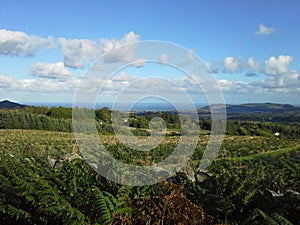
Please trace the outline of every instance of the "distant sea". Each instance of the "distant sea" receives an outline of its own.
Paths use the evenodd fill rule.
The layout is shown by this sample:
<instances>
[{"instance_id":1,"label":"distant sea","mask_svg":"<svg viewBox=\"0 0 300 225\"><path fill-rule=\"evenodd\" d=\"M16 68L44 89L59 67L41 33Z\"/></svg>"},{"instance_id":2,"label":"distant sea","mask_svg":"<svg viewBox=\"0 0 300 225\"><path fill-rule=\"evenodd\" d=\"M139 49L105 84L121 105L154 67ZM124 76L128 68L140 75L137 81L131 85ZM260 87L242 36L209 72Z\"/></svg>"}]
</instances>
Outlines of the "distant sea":
<instances>
[{"instance_id":1,"label":"distant sea","mask_svg":"<svg viewBox=\"0 0 300 225\"><path fill-rule=\"evenodd\" d=\"M140 102L136 104L129 110L132 111L164 111L185 110L190 110L194 109L188 104L184 103L178 103L176 108L171 104L163 102L155 103L150 103ZM118 103L117 105L113 105L113 103L97 103L95 108L98 109L105 107L107 107L110 109L118 110L123 111L128 111L128 103ZM34 106L38 106L57 107L61 106L66 107L73 107L73 103L59 103L49 102L45 103L39 102L27 102L23 104ZM203 108L209 104L201 103L194 103L194 107L197 109ZM83 103L80 107L85 107Z\"/></svg>"}]
</instances>

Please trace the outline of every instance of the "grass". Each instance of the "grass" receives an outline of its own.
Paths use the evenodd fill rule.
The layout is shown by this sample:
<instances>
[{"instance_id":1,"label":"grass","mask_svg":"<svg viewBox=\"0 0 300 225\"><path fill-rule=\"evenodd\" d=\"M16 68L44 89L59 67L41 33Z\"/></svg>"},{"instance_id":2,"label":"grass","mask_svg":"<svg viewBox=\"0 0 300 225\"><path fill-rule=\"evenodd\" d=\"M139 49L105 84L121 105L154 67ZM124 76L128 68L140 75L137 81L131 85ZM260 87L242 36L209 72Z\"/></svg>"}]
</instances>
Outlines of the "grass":
<instances>
[{"instance_id":1,"label":"grass","mask_svg":"<svg viewBox=\"0 0 300 225\"><path fill-rule=\"evenodd\" d=\"M53 158L57 158L68 153L79 152L76 142L72 133L35 130L22 130L4 129L0 131L0 149L8 152L12 154L22 154L30 152L34 152L40 156L44 156ZM218 160L226 159L238 162L247 160L251 160L260 157L265 157L272 156L272 157L294 151L299 151L300 147L299 141L266 137L250 136L226 136L224 140L220 151L218 155ZM176 136L166 136L160 145L153 150L149 151L151 159L149 159L149 155L139 151L132 150L119 142L115 135L100 135L101 141L111 153L121 160L125 159L125 162L130 163L146 164L159 162L172 153L176 147L180 137ZM209 138L209 134L201 134L195 152L192 163L193 165L200 160Z\"/></svg>"},{"instance_id":2,"label":"grass","mask_svg":"<svg viewBox=\"0 0 300 225\"><path fill-rule=\"evenodd\" d=\"M257 158L268 157L273 157L284 154L294 151L299 151L300 154L300 144L298 144L293 147L291 147L283 148L266 152L259 153L251 155L244 156L238 157L233 157L227 159L237 162L242 161L252 160Z\"/></svg>"},{"instance_id":3,"label":"grass","mask_svg":"<svg viewBox=\"0 0 300 225\"><path fill-rule=\"evenodd\" d=\"M0 130L0 149L8 152L12 154L25 154L29 152L33 152L40 156L45 156L58 157L63 154L73 152L77 152L78 150L72 133L60 132L47 131L35 130L20 130L8 129Z\"/></svg>"}]
</instances>

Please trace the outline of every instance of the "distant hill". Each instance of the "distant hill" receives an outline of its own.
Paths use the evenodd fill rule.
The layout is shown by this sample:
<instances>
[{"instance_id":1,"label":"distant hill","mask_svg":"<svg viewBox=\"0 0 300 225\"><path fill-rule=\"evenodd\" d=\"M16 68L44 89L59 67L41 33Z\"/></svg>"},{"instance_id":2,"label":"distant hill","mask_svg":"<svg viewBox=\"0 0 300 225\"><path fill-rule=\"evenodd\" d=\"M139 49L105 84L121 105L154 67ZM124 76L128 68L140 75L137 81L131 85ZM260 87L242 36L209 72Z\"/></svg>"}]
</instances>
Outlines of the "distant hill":
<instances>
[{"instance_id":1,"label":"distant hill","mask_svg":"<svg viewBox=\"0 0 300 225\"><path fill-rule=\"evenodd\" d=\"M226 104L226 110L227 114L231 114L250 113L274 113L293 112L300 112L300 107L295 106L288 104L267 103L249 103L245 104L235 105ZM207 106L201 109L200 112L209 111L211 107ZM216 109L222 106L219 105L211 105Z\"/></svg>"},{"instance_id":2,"label":"distant hill","mask_svg":"<svg viewBox=\"0 0 300 225\"><path fill-rule=\"evenodd\" d=\"M18 109L23 109L28 105L25 105L13 102L6 100L2 101L0 101L0 109L13 109L20 108Z\"/></svg>"}]
</instances>

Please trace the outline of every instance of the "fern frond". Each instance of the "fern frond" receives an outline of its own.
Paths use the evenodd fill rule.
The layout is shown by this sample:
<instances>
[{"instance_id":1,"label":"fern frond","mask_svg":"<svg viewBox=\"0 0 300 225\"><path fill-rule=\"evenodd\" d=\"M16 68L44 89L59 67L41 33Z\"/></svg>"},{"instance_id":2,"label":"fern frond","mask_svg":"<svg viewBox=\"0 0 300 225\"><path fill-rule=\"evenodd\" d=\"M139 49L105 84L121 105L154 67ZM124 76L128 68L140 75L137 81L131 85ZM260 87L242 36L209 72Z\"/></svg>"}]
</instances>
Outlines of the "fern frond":
<instances>
[{"instance_id":1,"label":"fern frond","mask_svg":"<svg viewBox=\"0 0 300 225\"><path fill-rule=\"evenodd\" d=\"M244 205L247 205L255 195L257 192L257 190L255 189L253 190L244 197L243 202Z\"/></svg>"},{"instance_id":2,"label":"fern frond","mask_svg":"<svg viewBox=\"0 0 300 225\"><path fill-rule=\"evenodd\" d=\"M98 188L95 187L91 190L93 190L96 200L97 209L98 209L100 215L100 219L103 224L111 224L112 218L112 213L110 208L114 206L113 205L110 199L104 195L102 191Z\"/></svg>"},{"instance_id":3,"label":"fern frond","mask_svg":"<svg viewBox=\"0 0 300 225\"><path fill-rule=\"evenodd\" d=\"M31 213L28 212L22 209L16 208L15 206L11 205L7 205L5 209L5 213L9 215L17 220L22 219L26 219L24 220L31 221L29 220L33 218L32 217Z\"/></svg>"},{"instance_id":4,"label":"fern frond","mask_svg":"<svg viewBox=\"0 0 300 225\"><path fill-rule=\"evenodd\" d=\"M291 222L281 215L277 213L273 213L272 215L271 213L271 217L279 224L282 225L293 225Z\"/></svg>"},{"instance_id":5,"label":"fern frond","mask_svg":"<svg viewBox=\"0 0 300 225\"><path fill-rule=\"evenodd\" d=\"M275 220L265 212L262 210L258 208L255 208L247 220L243 222L243 225L252 224L253 224L254 221L258 222L262 224L275 225L281 225L277 223L276 220Z\"/></svg>"}]
</instances>

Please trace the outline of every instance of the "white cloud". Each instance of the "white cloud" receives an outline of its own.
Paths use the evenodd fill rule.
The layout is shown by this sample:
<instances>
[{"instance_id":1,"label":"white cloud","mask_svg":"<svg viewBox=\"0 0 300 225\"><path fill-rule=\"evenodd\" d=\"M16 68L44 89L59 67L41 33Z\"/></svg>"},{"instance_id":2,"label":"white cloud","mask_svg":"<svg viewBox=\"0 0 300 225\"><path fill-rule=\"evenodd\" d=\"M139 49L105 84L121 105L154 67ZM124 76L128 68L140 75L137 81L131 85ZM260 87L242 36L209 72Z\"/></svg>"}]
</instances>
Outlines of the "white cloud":
<instances>
[{"instance_id":1,"label":"white cloud","mask_svg":"<svg viewBox=\"0 0 300 225\"><path fill-rule=\"evenodd\" d=\"M248 83L241 81L236 81L238 82L227 80L218 80L221 86L224 94L235 94L244 93L252 95L253 94L263 94L267 93L270 94L287 93L292 94L299 93L300 77L299 73L291 72L278 76L273 76L266 78L268 79L260 80Z\"/></svg>"},{"instance_id":2,"label":"white cloud","mask_svg":"<svg viewBox=\"0 0 300 225\"><path fill-rule=\"evenodd\" d=\"M252 86L251 85L247 83L242 81L235 81L237 82L226 80L222 79L224 80L219 80L219 82L221 86L223 91L227 92L231 92L243 93L247 92L247 89Z\"/></svg>"},{"instance_id":3,"label":"white cloud","mask_svg":"<svg viewBox=\"0 0 300 225\"><path fill-rule=\"evenodd\" d=\"M40 62L33 65L29 72L31 75L39 77L50 78L56 79L56 78L60 79L69 78L72 76L70 72L67 70L62 62L52 63L46 63Z\"/></svg>"},{"instance_id":4,"label":"white cloud","mask_svg":"<svg viewBox=\"0 0 300 225\"><path fill-rule=\"evenodd\" d=\"M214 94L219 92L220 91L220 87L218 83L214 81L216 80L210 76L205 76L206 74L205 72L203 75L195 74L193 74L179 78L173 80L179 87L183 88L186 92L186 93L199 95L203 95L203 93L210 94Z\"/></svg>"},{"instance_id":5,"label":"white cloud","mask_svg":"<svg viewBox=\"0 0 300 225\"><path fill-rule=\"evenodd\" d=\"M223 64L224 72L226 72L233 73L238 71L240 68L239 69L239 64L240 58L228 57L227 57L223 60Z\"/></svg>"},{"instance_id":6,"label":"white cloud","mask_svg":"<svg viewBox=\"0 0 300 225\"><path fill-rule=\"evenodd\" d=\"M0 76L0 89L9 89L11 88L13 84L13 80L12 78L8 76L2 76L4 75Z\"/></svg>"},{"instance_id":7,"label":"white cloud","mask_svg":"<svg viewBox=\"0 0 300 225\"><path fill-rule=\"evenodd\" d=\"M55 45L53 38L50 37L46 38L42 38L38 36L33 35L29 35L23 32L17 31L2 30L4 29L0 30L0 54L11 56L25 56L25 57L34 55L38 50L45 47L49 48L50 47L54 47Z\"/></svg>"},{"instance_id":8,"label":"white cloud","mask_svg":"<svg viewBox=\"0 0 300 225\"><path fill-rule=\"evenodd\" d=\"M132 45L119 48L122 46L131 43L137 42L140 36L131 31L123 36L121 39L100 39L99 41L95 41L88 39L74 39L58 38L56 41L53 37L44 38L33 35L29 35L20 31L12 31L1 29L0 32L0 54L11 56L19 56L24 57L34 55L40 48L53 48L59 46L64 54L64 65L73 68L81 68L95 60L103 54L108 54L104 58L104 63L119 62L129 62L135 59L135 47L138 45ZM145 63L140 59L136 66L141 66ZM114 49L119 49L110 54L108 53Z\"/></svg>"},{"instance_id":9,"label":"white cloud","mask_svg":"<svg viewBox=\"0 0 300 225\"><path fill-rule=\"evenodd\" d=\"M181 61L183 62L180 62L176 65L182 67L187 66L194 62L195 58L195 54L194 50L190 49L192 50L188 50L186 53L185 58Z\"/></svg>"},{"instance_id":10,"label":"white cloud","mask_svg":"<svg viewBox=\"0 0 300 225\"><path fill-rule=\"evenodd\" d=\"M131 81L137 78L135 77L137 76L130 74L128 74L124 72L121 72L119 75L112 77L112 80L121 81Z\"/></svg>"},{"instance_id":11,"label":"white cloud","mask_svg":"<svg viewBox=\"0 0 300 225\"><path fill-rule=\"evenodd\" d=\"M179 83L174 81L162 78L152 77L147 77L145 78L138 79L131 82L126 91L129 93L136 94L142 94L149 93L154 94L159 96L164 93L175 93L179 91L182 91L183 89L184 88L177 84Z\"/></svg>"},{"instance_id":12,"label":"white cloud","mask_svg":"<svg viewBox=\"0 0 300 225\"><path fill-rule=\"evenodd\" d=\"M271 90L274 89L279 89L285 88L290 89L291 92L293 92L296 87L297 89L300 85L300 75L297 73L291 73L293 72L278 76L273 76L265 80L262 80L255 82L255 85L262 87L262 88Z\"/></svg>"},{"instance_id":13,"label":"white cloud","mask_svg":"<svg viewBox=\"0 0 300 225\"><path fill-rule=\"evenodd\" d=\"M9 76L0 76L0 91L11 91L14 93L16 93L20 91L30 92L51 93L59 93L74 92L76 87L79 83L79 80L74 78L65 80L51 79L44 78L32 79L15 79Z\"/></svg>"},{"instance_id":14,"label":"white cloud","mask_svg":"<svg viewBox=\"0 0 300 225\"><path fill-rule=\"evenodd\" d=\"M255 61L253 57L249 57L248 60L241 65L242 68L247 69L251 71L259 71L260 67L260 64L259 63Z\"/></svg>"},{"instance_id":15,"label":"white cloud","mask_svg":"<svg viewBox=\"0 0 300 225\"><path fill-rule=\"evenodd\" d=\"M194 50L188 50L187 54L186 55L188 63L189 62L193 62L195 59L195 54Z\"/></svg>"},{"instance_id":16,"label":"white cloud","mask_svg":"<svg viewBox=\"0 0 300 225\"><path fill-rule=\"evenodd\" d=\"M124 35L120 40L112 39L102 39L100 40L101 44L102 53L105 54L103 58L105 63L125 62L129 62L133 60L134 60L135 54L135 50L137 46L137 44L133 44L139 40L139 35L135 34L134 32L130 31L130 32Z\"/></svg>"},{"instance_id":17,"label":"white cloud","mask_svg":"<svg viewBox=\"0 0 300 225\"><path fill-rule=\"evenodd\" d=\"M80 83L79 89L78 89L80 93L88 93L105 94L109 93L111 94L115 94L117 93L129 84L129 83L126 79L132 79L132 77L130 78L130 76L126 74L108 79L99 78L91 77L87 77L81 80Z\"/></svg>"},{"instance_id":18,"label":"white cloud","mask_svg":"<svg viewBox=\"0 0 300 225\"><path fill-rule=\"evenodd\" d=\"M289 70L288 66L292 62L293 58L287 55L279 55L277 58L273 56L266 60L263 67L251 57L246 61L239 64L238 59L231 57L227 57L223 62L224 67L224 71L233 73L242 70L246 70L246 76L255 76L260 77L255 73L260 72L270 76L265 79L257 80L252 82L246 83L241 81L219 80L221 86L225 94L227 93L234 94L240 93L255 94L262 94L266 93L271 94L285 93L294 94L299 92L300 80L300 76L297 71Z\"/></svg>"},{"instance_id":19,"label":"white cloud","mask_svg":"<svg viewBox=\"0 0 300 225\"><path fill-rule=\"evenodd\" d=\"M137 59L139 60L135 60L132 64L132 66L139 68L145 66L146 64L146 60L144 59Z\"/></svg>"},{"instance_id":20,"label":"white cloud","mask_svg":"<svg viewBox=\"0 0 300 225\"><path fill-rule=\"evenodd\" d=\"M257 35L269 35L275 32L275 29L271 27L268 27L263 24L260 24L258 30L256 32Z\"/></svg>"},{"instance_id":21,"label":"white cloud","mask_svg":"<svg viewBox=\"0 0 300 225\"><path fill-rule=\"evenodd\" d=\"M163 54L159 57L159 61L161 61L163 63L167 63L168 62L168 58L169 58L167 54L163 53L165 54Z\"/></svg>"},{"instance_id":22,"label":"white cloud","mask_svg":"<svg viewBox=\"0 0 300 225\"><path fill-rule=\"evenodd\" d=\"M15 83L15 90L26 91L32 92L51 93L59 93L74 92L74 91L77 86L79 81L75 79L62 80L50 79L43 78L39 79L26 79L16 80Z\"/></svg>"},{"instance_id":23,"label":"white cloud","mask_svg":"<svg viewBox=\"0 0 300 225\"><path fill-rule=\"evenodd\" d=\"M104 69L103 65L99 62L95 62L89 69L89 70L96 71L102 71Z\"/></svg>"},{"instance_id":24,"label":"white cloud","mask_svg":"<svg viewBox=\"0 0 300 225\"><path fill-rule=\"evenodd\" d=\"M64 56L64 62L50 63L37 63L31 66L29 73L35 77L31 79L15 79L12 77L4 75L0 76L0 89L2 93L9 92L23 91L45 93L70 93L75 91L77 86L81 80L74 77L66 67L77 68L82 68L103 54L107 54L103 62L95 64L93 70L100 70L105 72L106 67L105 63L124 62L132 63L132 66L139 67L146 65L146 59L137 59L136 50L139 44L125 45L127 44L134 43L139 40L139 36L133 32L129 32L119 39L101 39L97 41L86 39L72 39L58 38L57 40ZM219 82L225 93L279 93L284 92L295 93L299 93L300 79L299 72L290 70L289 66L293 59L290 55L280 55L276 57L272 56L260 65L253 57L249 57L246 61L242 61L241 57L226 57L221 63L207 62L206 64L210 69L212 73L217 73L222 70L220 66L223 66L223 72L230 73L245 72L246 76L257 76L258 81L247 83L240 81L220 80ZM165 82L155 79L135 83L136 75L128 74L124 72L107 80L95 78L89 80L82 86L87 92L99 93L99 87L104 87L101 92L113 94L119 93L123 88L127 87L132 83L134 84L128 89L130 93L142 93L149 91L150 94L155 91L158 95L167 91L174 92L185 90L189 93L197 89L199 84L204 86L207 82L204 78L191 76L190 79L174 79L174 84ZM17 31L0 30L0 54L10 56L32 56L42 48L55 46L55 41L51 38L44 38ZM195 60L194 51L190 49L181 61L181 65L186 65L191 63ZM261 25L257 34L262 35L266 35L276 31L272 28ZM157 56L161 62L166 63L170 60L168 54L162 54ZM259 80L258 72L263 73L270 76L263 80ZM212 86L206 85L210 89L215 90ZM205 86L202 90L206 91Z\"/></svg>"},{"instance_id":25,"label":"white cloud","mask_svg":"<svg viewBox=\"0 0 300 225\"><path fill-rule=\"evenodd\" d=\"M64 55L64 64L69 67L75 68L79 68L84 66L94 60L101 55L101 49L98 43L94 41L87 39L71 39L59 38L58 41L61 47L62 51Z\"/></svg>"},{"instance_id":26,"label":"white cloud","mask_svg":"<svg viewBox=\"0 0 300 225\"><path fill-rule=\"evenodd\" d=\"M264 72L268 75L281 75L286 73L289 71L288 67L290 63L293 59L291 56L285 55L281 55L277 58L276 58L273 56L268 59L265 63L265 65Z\"/></svg>"},{"instance_id":27,"label":"white cloud","mask_svg":"<svg viewBox=\"0 0 300 225\"><path fill-rule=\"evenodd\" d=\"M139 40L139 35L135 34L134 32L130 31L130 32L124 35L120 40L116 39L101 39L100 41L102 45L102 51L104 54L109 52L114 49L118 48L125 44L133 43Z\"/></svg>"},{"instance_id":28,"label":"white cloud","mask_svg":"<svg viewBox=\"0 0 300 225\"><path fill-rule=\"evenodd\" d=\"M205 62L205 63L208 68L208 72L211 73L218 73L219 71L219 63L211 61L207 61L209 62Z\"/></svg>"},{"instance_id":29,"label":"white cloud","mask_svg":"<svg viewBox=\"0 0 300 225\"><path fill-rule=\"evenodd\" d=\"M223 66L223 72L226 73L234 73L239 72L243 70L247 70L249 74L250 73L257 72L260 70L260 65L253 57L249 57L246 61L242 62L241 61L241 57L234 57L228 56L230 57L226 57L222 62ZM207 66L211 69L213 73L217 73L218 71L218 64L216 63L206 62Z\"/></svg>"}]
</instances>

